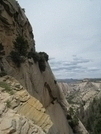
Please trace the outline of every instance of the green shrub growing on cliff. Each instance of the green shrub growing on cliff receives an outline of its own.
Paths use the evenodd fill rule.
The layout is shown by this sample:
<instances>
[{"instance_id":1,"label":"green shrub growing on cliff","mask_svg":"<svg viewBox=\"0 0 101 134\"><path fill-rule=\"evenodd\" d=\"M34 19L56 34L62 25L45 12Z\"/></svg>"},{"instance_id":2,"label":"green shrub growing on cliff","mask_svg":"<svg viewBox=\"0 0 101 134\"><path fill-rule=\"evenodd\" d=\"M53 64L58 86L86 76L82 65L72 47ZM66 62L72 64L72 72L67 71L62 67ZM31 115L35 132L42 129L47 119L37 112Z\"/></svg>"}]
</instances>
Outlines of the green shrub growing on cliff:
<instances>
[{"instance_id":1,"label":"green shrub growing on cliff","mask_svg":"<svg viewBox=\"0 0 101 134\"><path fill-rule=\"evenodd\" d=\"M11 51L10 56L12 60L16 65L18 67L19 67L22 65L20 64L24 62L24 58L27 56L28 52L27 53L28 49L28 43L22 36L18 36L14 42L14 49L15 50Z\"/></svg>"},{"instance_id":2,"label":"green shrub growing on cliff","mask_svg":"<svg viewBox=\"0 0 101 134\"><path fill-rule=\"evenodd\" d=\"M39 68L41 72L45 71L46 67L45 59L44 58L40 56L40 60L38 62Z\"/></svg>"},{"instance_id":3,"label":"green shrub growing on cliff","mask_svg":"<svg viewBox=\"0 0 101 134\"><path fill-rule=\"evenodd\" d=\"M12 60L18 68L19 67L22 65L20 64L24 62L24 58L22 57L21 56L18 52L14 51L13 50L10 54Z\"/></svg>"},{"instance_id":4,"label":"green shrub growing on cliff","mask_svg":"<svg viewBox=\"0 0 101 134\"><path fill-rule=\"evenodd\" d=\"M69 125L70 125L73 130L73 132L76 132L76 128L75 130L76 126L78 126L79 122L79 120L77 116L75 111L74 111L72 107L69 108L71 109L69 109L67 117Z\"/></svg>"},{"instance_id":5,"label":"green shrub growing on cliff","mask_svg":"<svg viewBox=\"0 0 101 134\"><path fill-rule=\"evenodd\" d=\"M47 55L45 52L41 52L37 53L37 52L30 51L28 54L28 58L33 58L34 62L37 63L38 61L39 68L41 72L45 71L46 67L46 63L44 62L47 62L49 59L48 53Z\"/></svg>"},{"instance_id":6,"label":"green shrub growing on cliff","mask_svg":"<svg viewBox=\"0 0 101 134\"><path fill-rule=\"evenodd\" d=\"M47 62L49 60L49 56L44 52L39 52L40 57L39 62L38 61L39 67L41 72L45 71L46 67L46 63L44 62Z\"/></svg>"},{"instance_id":7,"label":"green shrub growing on cliff","mask_svg":"<svg viewBox=\"0 0 101 134\"><path fill-rule=\"evenodd\" d=\"M33 59L35 63L38 62L39 68L41 72L45 71L46 67L46 63L44 62L47 62L49 60L49 56L44 52L38 52L40 53L35 52L31 49L30 53L29 51L28 53L28 43L22 36L18 36L15 41L14 44L14 49L10 54L12 61L17 65L15 66L19 67L22 65L20 64L24 62L24 57L30 58L34 58Z\"/></svg>"},{"instance_id":8,"label":"green shrub growing on cliff","mask_svg":"<svg viewBox=\"0 0 101 134\"><path fill-rule=\"evenodd\" d=\"M39 52L40 56L42 56L46 62L49 60L49 57L47 53L43 52Z\"/></svg>"},{"instance_id":9,"label":"green shrub growing on cliff","mask_svg":"<svg viewBox=\"0 0 101 134\"><path fill-rule=\"evenodd\" d=\"M15 51L16 51L22 56L26 56L27 54L28 47L28 43L27 40L25 40L22 36L18 36L14 42L14 47Z\"/></svg>"},{"instance_id":10,"label":"green shrub growing on cliff","mask_svg":"<svg viewBox=\"0 0 101 134\"><path fill-rule=\"evenodd\" d=\"M28 53L28 58L33 58L33 59L35 63L39 61L40 58L39 53L35 52L32 52L32 51Z\"/></svg>"}]
</instances>

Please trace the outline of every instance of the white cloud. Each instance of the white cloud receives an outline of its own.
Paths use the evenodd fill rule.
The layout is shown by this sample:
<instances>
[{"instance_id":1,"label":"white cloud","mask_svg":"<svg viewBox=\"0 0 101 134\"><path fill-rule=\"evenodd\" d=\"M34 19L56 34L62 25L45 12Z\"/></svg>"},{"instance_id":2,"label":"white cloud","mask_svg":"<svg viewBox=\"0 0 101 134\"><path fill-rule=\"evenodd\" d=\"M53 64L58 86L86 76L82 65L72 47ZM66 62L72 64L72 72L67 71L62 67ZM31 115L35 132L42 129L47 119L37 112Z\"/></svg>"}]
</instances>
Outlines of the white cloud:
<instances>
[{"instance_id":1,"label":"white cloud","mask_svg":"<svg viewBox=\"0 0 101 134\"><path fill-rule=\"evenodd\" d=\"M82 57L81 60L86 59L87 59L93 62L90 62L82 63L82 68L86 68L84 70L80 69L72 71L68 72L64 69L56 71L56 69L54 72L56 76L56 77L60 78L69 77L75 78L88 77L101 77L101 70L99 70L101 63L100 52L101 54L101 0L61 0L63 1L59 0L58 1L54 0L49 1L45 0L44 1L40 0L36 1L30 0L23 1L25 0L18 0L22 7L24 7L26 11L26 13L33 27L34 35L35 35L36 47L37 51L43 51L47 52L50 56L51 57L55 58L54 62L61 61L61 62L68 60L66 61L74 62L74 58L77 64L78 64L77 57L78 57L80 61L80 57ZM51 63L52 68L57 68L56 64L52 65ZM90 68L94 67L98 68L96 70L92 69L92 72ZM62 63L61 64L60 68L64 66L63 65ZM73 58L73 55L76 55L76 57ZM70 66L66 67L69 68Z\"/></svg>"}]
</instances>

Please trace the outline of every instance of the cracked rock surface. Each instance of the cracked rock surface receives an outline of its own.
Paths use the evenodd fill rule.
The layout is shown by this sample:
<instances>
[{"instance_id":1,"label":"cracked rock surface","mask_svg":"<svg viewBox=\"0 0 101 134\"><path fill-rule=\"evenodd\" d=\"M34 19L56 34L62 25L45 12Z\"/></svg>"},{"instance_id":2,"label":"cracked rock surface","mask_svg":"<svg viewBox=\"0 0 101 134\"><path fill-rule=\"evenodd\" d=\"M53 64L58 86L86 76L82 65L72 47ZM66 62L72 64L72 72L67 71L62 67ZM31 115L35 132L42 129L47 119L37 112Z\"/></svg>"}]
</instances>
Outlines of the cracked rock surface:
<instances>
[{"instance_id":1,"label":"cracked rock surface","mask_svg":"<svg viewBox=\"0 0 101 134\"><path fill-rule=\"evenodd\" d=\"M45 112L45 111L44 107L43 109L41 103L33 97L31 97L23 87L13 78L9 76L4 77L0 78L0 134L11 134L9 133L16 134L33 134L31 133L39 134L43 134L47 133L52 124L52 123L49 117ZM8 84L13 91L13 94L11 94L6 90L8 89L2 88L1 82L2 83L5 85ZM31 106L31 110L30 108Z\"/></svg>"}]
</instances>

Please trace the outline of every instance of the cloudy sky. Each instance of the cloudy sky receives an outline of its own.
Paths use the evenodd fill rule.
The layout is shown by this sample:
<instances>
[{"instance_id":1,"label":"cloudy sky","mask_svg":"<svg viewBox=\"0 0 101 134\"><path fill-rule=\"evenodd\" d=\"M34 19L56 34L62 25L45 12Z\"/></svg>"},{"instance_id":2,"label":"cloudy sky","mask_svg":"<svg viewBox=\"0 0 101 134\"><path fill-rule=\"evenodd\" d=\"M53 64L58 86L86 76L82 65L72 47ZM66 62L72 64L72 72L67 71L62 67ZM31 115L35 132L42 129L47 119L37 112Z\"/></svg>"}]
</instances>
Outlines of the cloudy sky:
<instances>
[{"instance_id":1,"label":"cloudy sky","mask_svg":"<svg viewBox=\"0 0 101 134\"><path fill-rule=\"evenodd\" d=\"M52 69L57 79L58 78L85 78L90 77L94 78L97 77L101 77L101 23L101 0L18 0L22 8L25 8L26 14L33 28L34 36L35 36L36 48L37 51L44 51L49 54L50 58L49 62Z\"/></svg>"}]
</instances>

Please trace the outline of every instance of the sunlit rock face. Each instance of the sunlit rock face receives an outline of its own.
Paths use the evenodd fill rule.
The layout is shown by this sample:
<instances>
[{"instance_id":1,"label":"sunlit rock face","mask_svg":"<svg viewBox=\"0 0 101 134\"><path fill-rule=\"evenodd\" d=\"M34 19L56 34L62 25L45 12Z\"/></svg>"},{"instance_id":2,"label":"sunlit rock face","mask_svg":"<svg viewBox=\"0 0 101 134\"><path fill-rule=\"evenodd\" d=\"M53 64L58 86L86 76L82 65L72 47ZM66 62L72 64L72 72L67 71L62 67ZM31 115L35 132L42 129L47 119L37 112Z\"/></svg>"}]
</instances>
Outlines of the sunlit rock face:
<instances>
[{"instance_id":1,"label":"sunlit rock face","mask_svg":"<svg viewBox=\"0 0 101 134\"><path fill-rule=\"evenodd\" d=\"M68 123L68 119L66 118L68 109L69 109L69 105L66 100L60 88L57 83L48 63L47 55L43 54L44 53L38 54L35 51L35 44L34 37L32 32L32 28L26 16L24 11L15 0L1 0L0 3L0 74L2 75L7 74L12 76L16 79L26 88L30 95L40 101L40 102L45 109L46 110L46 114L49 115L53 125L48 128L48 134L73 134L73 132L71 128ZM25 109L29 109L31 113L33 110L31 112L29 105L26 105L26 107L19 110L19 112L24 114L24 109L28 113L24 115L27 117L29 115L29 111ZM31 99L29 103L32 101L32 106L33 104L33 99ZM85 129L81 130L85 132Z\"/></svg>"}]
</instances>

